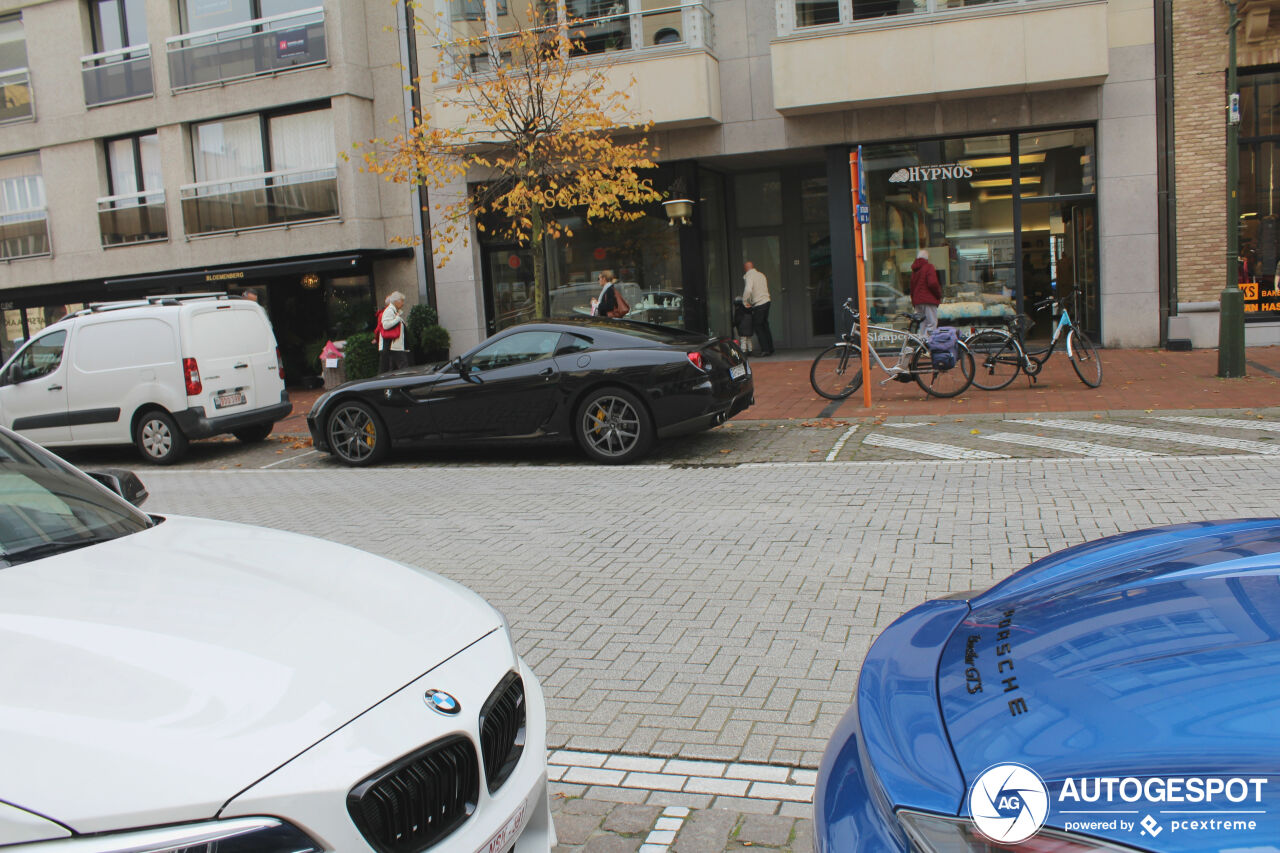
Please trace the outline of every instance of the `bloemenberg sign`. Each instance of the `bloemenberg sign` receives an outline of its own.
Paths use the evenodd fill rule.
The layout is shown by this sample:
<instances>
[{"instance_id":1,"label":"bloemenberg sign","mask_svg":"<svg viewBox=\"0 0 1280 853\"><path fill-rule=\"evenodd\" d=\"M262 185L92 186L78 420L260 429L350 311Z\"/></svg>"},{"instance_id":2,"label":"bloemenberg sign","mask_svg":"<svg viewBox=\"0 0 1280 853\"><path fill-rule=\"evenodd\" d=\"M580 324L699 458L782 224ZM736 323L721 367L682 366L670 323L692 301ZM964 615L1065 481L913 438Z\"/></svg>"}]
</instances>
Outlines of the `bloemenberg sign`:
<instances>
[{"instance_id":1,"label":"bloemenberg sign","mask_svg":"<svg viewBox=\"0 0 1280 853\"><path fill-rule=\"evenodd\" d=\"M1055 812L1055 825L1067 832L1110 837L1127 834L1153 839L1168 830L1174 836L1189 833L1220 838L1235 833L1256 833L1269 814L1262 804L1272 778L1251 776L1073 777L1047 785L1030 767L1009 762L988 768L976 778L969 795L970 815L978 831L996 842L1015 843L1035 835Z\"/></svg>"},{"instance_id":2,"label":"bloemenberg sign","mask_svg":"<svg viewBox=\"0 0 1280 853\"><path fill-rule=\"evenodd\" d=\"M972 178L974 173L971 167L959 164L949 164L951 165L913 166L899 169L890 176L889 182L898 183L960 179L967 179Z\"/></svg>"}]
</instances>

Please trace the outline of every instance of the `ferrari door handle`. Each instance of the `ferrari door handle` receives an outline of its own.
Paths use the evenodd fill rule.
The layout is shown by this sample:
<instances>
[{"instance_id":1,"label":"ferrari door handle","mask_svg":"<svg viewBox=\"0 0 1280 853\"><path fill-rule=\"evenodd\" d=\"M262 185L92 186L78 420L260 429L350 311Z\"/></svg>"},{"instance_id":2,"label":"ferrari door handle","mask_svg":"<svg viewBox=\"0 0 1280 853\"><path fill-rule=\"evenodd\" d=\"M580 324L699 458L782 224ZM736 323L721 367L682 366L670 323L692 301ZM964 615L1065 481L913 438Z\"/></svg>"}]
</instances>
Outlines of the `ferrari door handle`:
<instances>
[{"instance_id":1,"label":"ferrari door handle","mask_svg":"<svg viewBox=\"0 0 1280 853\"><path fill-rule=\"evenodd\" d=\"M52 391L59 391L63 389L63 386L59 384L48 386L47 390Z\"/></svg>"},{"instance_id":2,"label":"ferrari door handle","mask_svg":"<svg viewBox=\"0 0 1280 853\"><path fill-rule=\"evenodd\" d=\"M540 376L547 377L551 377L554 373L554 369L550 367L543 369L538 375Z\"/></svg>"}]
</instances>

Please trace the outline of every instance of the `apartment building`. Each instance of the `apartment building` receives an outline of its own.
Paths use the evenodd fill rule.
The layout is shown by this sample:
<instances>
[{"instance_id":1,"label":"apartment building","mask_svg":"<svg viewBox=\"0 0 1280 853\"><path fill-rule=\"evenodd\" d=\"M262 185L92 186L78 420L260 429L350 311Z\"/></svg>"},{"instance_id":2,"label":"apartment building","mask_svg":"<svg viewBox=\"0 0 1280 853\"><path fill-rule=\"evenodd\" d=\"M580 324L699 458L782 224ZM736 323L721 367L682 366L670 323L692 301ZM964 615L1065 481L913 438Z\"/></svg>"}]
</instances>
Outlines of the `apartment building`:
<instances>
[{"instance_id":1,"label":"apartment building","mask_svg":"<svg viewBox=\"0 0 1280 853\"><path fill-rule=\"evenodd\" d=\"M0 260L0 297L6 329L5 348L87 302L162 293L256 289L264 296L292 378L304 373L303 356L343 327L367 326L379 296L396 288L418 295L420 276L412 249L392 243L393 235L413 236L416 205L409 193L362 172L338 153L389 130L388 121L403 114L404 50L395 7L388 3L303 0L50 0L0 3Z\"/></svg>"},{"instance_id":2,"label":"apartment building","mask_svg":"<svg viewBox=\"0 0 1280 853\"><path fill-rule=\"evenodd\" d=\"M654 184L695 203L687 224L671 224L659 204L635 223L592 223L569 211L574 236L548 245L549 305L558 314L585 310L600 270L616 271L640 319L727 333L745 259L767 274L773 295L772 327L779 347L811 346L827 341L841 322L838 306L855 290L850 154L860 149L866 184L867 271L880 315L899 307L911 262L923 248L941 272L952 322L974 324L1029 307L1039 296L1062 294L1083 325L1107 345L1153 345L1161 339L1154 13L1151 0L563 0L554 13L578 22L586 62L604 62L640 118L654 121L660 164ZM379 134L411 107L405 76L437 68L441 82L418 93L429 112L460 71L437 58L432 34L409 35L407 17L448 33L510 30L522 0L429 0L411 9L374 0L8 0L0 9L0 298L9 341L25 338L64 311L89 301L162 292L255 288L263 291L293 375L309 348L357 323L393 288L436 305L458 351L530 314L533 266L527 250L472 229L467 247L439 269L405 243L429 225L424 208L468 189L464 180L429 199L360 171L340 153ZM465 71L485 70L480 56Z\"/></svg>"},{"instance_id":3,"label":"apartment building","mask_svg":"<svg viewBox=\"0 0 1280 853\"><path fill-rule=\"evenodd\" d=\"M599 270L611 269L631 291L632 316L727 333L745 259L767 274L773 298L771 321L779 346L811 346L828 341L842 319L838 307L855 289L850 154L861 148L866 187L867 273L877 314L892 317L918 252L924 248L944 279L944 317L964 327L1023 310L1050 293L1065 296L1079 321L1107 345L1156 345L1162 337L1158 240L1155 15L1151 0L693 0L565 0L557 14L578 21L587 61L603 61L640 116L653 121L661 162L656 186L695 202L689 225L670 225L659 204L640 222L616 226L566 217L575 234L548 247L550 306L557 311L584 311ZM522 248L473 234L472 246L437 274L436 296L455 339L473 340L530 314L533 264ZM438 0L433 8L447 33L509 32L520 15L516 0ZM455 85L446 65L439 86Z\"/></svg>"}]
</instances>

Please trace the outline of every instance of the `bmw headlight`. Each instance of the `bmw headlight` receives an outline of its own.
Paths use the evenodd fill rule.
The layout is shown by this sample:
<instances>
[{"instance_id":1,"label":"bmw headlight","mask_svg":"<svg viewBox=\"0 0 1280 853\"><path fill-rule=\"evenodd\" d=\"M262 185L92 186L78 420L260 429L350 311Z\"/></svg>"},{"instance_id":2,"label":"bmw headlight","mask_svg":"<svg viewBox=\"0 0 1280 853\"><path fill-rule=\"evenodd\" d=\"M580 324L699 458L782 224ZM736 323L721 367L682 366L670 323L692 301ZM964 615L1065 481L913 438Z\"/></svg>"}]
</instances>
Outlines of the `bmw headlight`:
<instances>
[{"instance_id":1,"label":"bmw headlight","mask_svg":"<svg viewBox=\"0 0 1280 853\"><path fill-rule=\"evenodd\" d=\"M921 853L1093 853L1097 851L1111 851L1131 853L1131 849L1099 840L1070 835L1043 828L1023 842L998 844L987 840L978 832L970 820L962 818L951 818L899 809L897 815L899 822L912 843L912 850Z\"/></svg>"},{"instance_id":2,"label":"bmw headlight","mask_svg":"<svg viewBox=\"0 0 1280 853\"><path fill-rule=\"evenodd\" d=\"M172 826L143 830L75 837L6 847L4 853L320 853L322 847L297 828L276 818L250 817Z\"/></svg>"}]
</instances>

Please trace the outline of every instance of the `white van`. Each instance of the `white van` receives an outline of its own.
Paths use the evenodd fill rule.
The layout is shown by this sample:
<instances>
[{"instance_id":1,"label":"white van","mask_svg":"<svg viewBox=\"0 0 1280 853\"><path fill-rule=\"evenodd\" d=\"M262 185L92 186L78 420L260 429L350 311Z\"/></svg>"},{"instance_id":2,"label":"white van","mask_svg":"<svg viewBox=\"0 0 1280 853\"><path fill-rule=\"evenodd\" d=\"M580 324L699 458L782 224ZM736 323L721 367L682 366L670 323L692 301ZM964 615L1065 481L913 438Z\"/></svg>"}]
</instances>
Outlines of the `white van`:
<instances>
[{"instance_id":1,"label":"white van","mask_svg":"<svg viewBox=\"0 0 1280 853\"><path fill-rule=\"evenodd\" d=\"M96 304L63 318L35 335L0 368L0 423L45 446L135 443L145 460L161 465L175 462L186 452L188 441L227 432L248 443L268 437L275 422L291 414L275 337L264 310L255 302L217 293L150 297L145 300Z\"/></svg>"}]
</instances>

